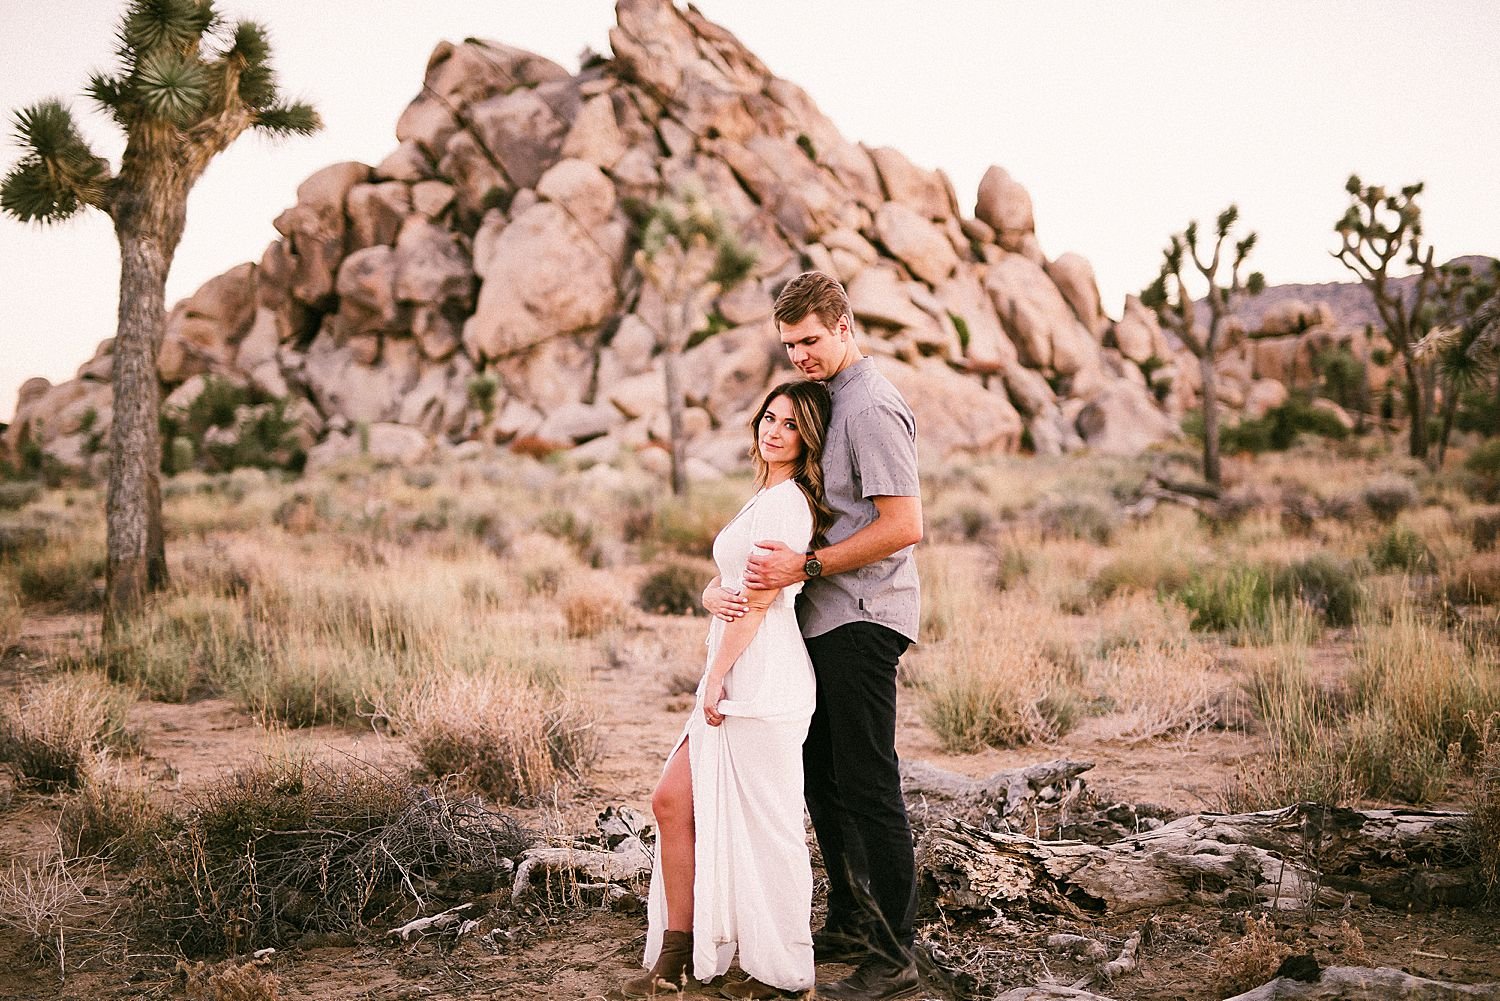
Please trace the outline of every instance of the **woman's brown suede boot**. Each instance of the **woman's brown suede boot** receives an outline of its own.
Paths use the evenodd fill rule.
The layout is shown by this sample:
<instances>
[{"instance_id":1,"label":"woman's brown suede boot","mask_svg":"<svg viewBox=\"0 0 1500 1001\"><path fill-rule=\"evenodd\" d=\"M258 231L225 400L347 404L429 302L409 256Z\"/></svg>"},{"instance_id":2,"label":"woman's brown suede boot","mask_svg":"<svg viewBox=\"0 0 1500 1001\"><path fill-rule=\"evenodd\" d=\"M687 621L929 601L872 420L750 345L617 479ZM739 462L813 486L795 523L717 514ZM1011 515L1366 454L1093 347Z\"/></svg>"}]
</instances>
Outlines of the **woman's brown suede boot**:
<instances>
[{"instance_id":1,"label":"woman's brown suede boot","mask_svg":"<svg viewBox=\"0 0 1500 1001\"><path fill-rule=\"evenodd\" d=\"M620 993L629 998L645 998L678 993L687 988L699 986L691 974L693 946L691 931L665 931L658 959L651 970L639 977L626 981L620 988Z\"/></svg>"}]
</instances>

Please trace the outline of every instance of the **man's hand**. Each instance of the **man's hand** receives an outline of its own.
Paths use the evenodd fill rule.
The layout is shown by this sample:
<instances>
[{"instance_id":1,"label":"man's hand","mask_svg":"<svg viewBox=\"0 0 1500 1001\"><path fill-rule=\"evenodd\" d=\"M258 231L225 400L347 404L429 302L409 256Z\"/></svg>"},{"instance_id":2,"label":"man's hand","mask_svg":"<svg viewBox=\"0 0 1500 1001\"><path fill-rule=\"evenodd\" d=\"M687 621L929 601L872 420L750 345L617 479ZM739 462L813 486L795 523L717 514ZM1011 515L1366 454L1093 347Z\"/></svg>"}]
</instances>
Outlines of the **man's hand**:
<instances>
[{"instance_id":1,"label":"man's hand","mask_svg":"<svg viewBox=\"0 0 1500 1001\"><path fill-rule=\"evenodd\" d=\"M711 615L731 623L744 615L748 609L748 601L741 593L718 585L707 587L702 596L702 605Z\"/></svg>"},{"instance_id":2,"label":"man's hand","mask_svg":"<svg viewBox=\"0 0 1500 1001\"><path fill-rule=\"evenodd\" d=\"M748 586L760 590L779 589L806 580L803 570L806 559L805 554L791 550L782 542L772 540L755 543L756 548L765 551L760 553L753 552L748 560L745 581Z\"/></svg>"}]
</instances>

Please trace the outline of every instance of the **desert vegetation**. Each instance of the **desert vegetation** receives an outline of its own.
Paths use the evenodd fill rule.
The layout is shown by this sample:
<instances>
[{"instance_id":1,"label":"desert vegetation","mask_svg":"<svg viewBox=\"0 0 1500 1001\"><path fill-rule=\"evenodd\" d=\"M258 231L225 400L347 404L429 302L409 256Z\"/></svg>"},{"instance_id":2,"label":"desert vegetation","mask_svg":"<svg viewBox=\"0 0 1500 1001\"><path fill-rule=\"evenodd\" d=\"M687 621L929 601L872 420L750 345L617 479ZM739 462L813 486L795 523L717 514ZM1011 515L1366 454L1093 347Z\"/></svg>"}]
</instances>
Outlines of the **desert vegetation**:
<instances>
[{"instance_id":1,"label":"desert vegetation","mask_svg":"<svg viewBox=\"0 0 1500 1001\"><path fill-rule=\"evenodd\" d=\"M529 910L550 922L599 920L597 884L578 874L565 892L512 893L511 879L530 849L578 842L602 796L643 811L657 762L691 698L705 621L694 616L714 529L734 512L750 484L730 477L678 498L645 489L646 473L498 453L407 468L357 459L302 479L255 469L176 475L164 491L172 584L109 643L92 627L103 575L100 503L90 487L30 491L0 516L0 628L7 653L0 754L10 777L9 807L47 819L6 835L13 863L0 877L11 948L79 983L142 952L181 958L141 974L188 991L240 977L270 998L301 963L289 947L376 941L389 928L469 902L492 950ZM1067 809L1083 814L1134 794L1138 818L1215 810L1238 813L1308 802L1328 807L1434 806L1468 810L1474 893L1495 894L1496 730L1500 725L1493 517L1486 485L1461 464L1444 474L1392 458L1389 445L1365 437L1332 447L1313 437L1285 451L1227 457L1219 502L1151 490L1196 462L1188 449L1131 460L1022 458L947 464L926 473L928 537L919 551L925 591L921 642L904 661L902 753L974 773L1004 762L1119 755ZM141 723L216 706L262 737L233 764L188 786L152 771L162 733ZM1255 909L1213 948L1228 980L1249 983L1293 948L1283 916ZM968 935L935 923L922 934L962 997L993 982ZM1390 966L1382 924L1352 912L1337 935ZM268 946L286 954L269 965L217 961ZM1185 796L1175 770L1192 754L1202 767ZM1066 820L1034 815L1022 829L1045 836ZM375 742L381 758L337 749L347 740ZM1174 989L1164 968L1139 996Z\"/></svg>"}]
</instances>

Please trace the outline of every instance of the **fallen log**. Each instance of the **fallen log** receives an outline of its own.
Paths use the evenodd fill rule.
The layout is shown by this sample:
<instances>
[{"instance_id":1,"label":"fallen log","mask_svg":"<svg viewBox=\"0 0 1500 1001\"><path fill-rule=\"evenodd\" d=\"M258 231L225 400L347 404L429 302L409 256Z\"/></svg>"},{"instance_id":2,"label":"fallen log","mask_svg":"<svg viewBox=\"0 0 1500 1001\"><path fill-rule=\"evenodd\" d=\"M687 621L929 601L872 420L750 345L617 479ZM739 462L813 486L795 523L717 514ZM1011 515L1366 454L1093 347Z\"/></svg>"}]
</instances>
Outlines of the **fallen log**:
<instances>
[{"instance_id":1,"label":"fallen log","mask_svg":"<svg viewBox=\"0 0 1500 1001\"><path fill-rule=\"evenodd\" d=\"M1237 995L1226 1001L1384 1001L1391 998L1401 998L1413 1001L1470 1001L1474 999L1500 1000L1500 983L1465 985L1422 978L1388 968L1330 967L1322 970L1318 981L1308 982L1287 977L1279 977L1251 991Z\"/></svg>"},{"instance_id":2,"label":"fallen log","mask_svg":"<svg viewBox=\"0 0 1500 1001\"><path fill-rule=\"evenodd\" d=\"M1035 912L1081 916L1185 903L1295 909L1314 903L1337 905L1353 894L1387 906L1421 908L1437 903L1461 903L1471 891L1462 848L1465 814L1428 811L1358 811L1300 804L1282 809L1239 815L1195 814L1105 846L1071 842L1042 842L1021 835L986 831L956 820L930 826L918 845L919 867L943 910L986 912L1023 907Z\"/></svg>"},{"instance_id":3,"label":"fallen log","mask_svg":"<svg viewBox=\"0 0 1500 1001\"><path fill-rule=\"evenodd\" d=\"M572 847L533 848L526 851L516 869L512 890L512 903L520 903L531 889L534 877L538 872L562 880L564 889L586 887L597 891L600 887L590 884L616 884L636 881L650 874L653 861L640 839L631 837L621 842L611 851ZM610 895L611 903L622 898L620 894Z\"/></svg>"},{"instance_id":4,"label":"fallen log","mask_svg":"<svg viewBox=\"0 0 1500 1001\"><path fill-rule=\"evenodd\" d=\"M981 779L972 778L920 761L901 762L901 782L903 795L918 820L952 815L957 812L976 821L991 810L998 821L1025 827L1028 816L1042 807L1061 808L1074 799L1083 791L1084 781L1078 777L1093 767L1093 763L1060 759L1019 768L1004 770Z\"/></svg>"},{"instance_id":5,"label":"fallen log","mask_svg":"<svg viewBox=\"0 0 1500 1001\"><path fill-rule=\"evenodd\" d=\"M477 926L477 922L463 916L476 905L472 902L461 904L437 914L415 919L403 925L389 930L386 935L408 942L413 935L425 937L434 934L441 934L453 929L457 929L455 937L460 937Z\"/></svg>"},{"instance_id":6,"label":"fallen log","mask_svg":"<svg viewBox=\"0 0 1500 1001\"><path fill-rule=\"evenodd\" d=\"M994 1001L1112 1001L1112 999L1083 990L1059 985L1036 985L1011 989L995 997Z\"/></svg>"}]
</instances>

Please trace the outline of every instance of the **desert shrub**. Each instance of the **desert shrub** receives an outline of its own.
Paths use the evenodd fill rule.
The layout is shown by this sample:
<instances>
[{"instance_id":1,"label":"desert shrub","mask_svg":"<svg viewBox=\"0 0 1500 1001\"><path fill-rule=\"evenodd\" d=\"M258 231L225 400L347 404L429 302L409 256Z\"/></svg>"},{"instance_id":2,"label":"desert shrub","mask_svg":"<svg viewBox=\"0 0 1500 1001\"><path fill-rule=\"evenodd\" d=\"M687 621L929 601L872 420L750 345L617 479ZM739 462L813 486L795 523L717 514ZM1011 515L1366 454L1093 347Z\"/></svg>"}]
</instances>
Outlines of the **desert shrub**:
<instances>
[{"instance_id":1,"label":"desert shrub","mask_svg":"<svg viewBox=\"0 0 1500 1001\"><path fill-rule=\"evenodd\" d=\"M1442 586L1448 600L1457 604L1493 604L1500 600L1500 552L1491 551L1479 553L1454 563L1443 573Z\"/></svg>"},{"instance_id":2,"label":"desert shrub","mask_svg":"<svg viewBox=\"0 0 1500 1001\"><path fill-rule=\"evenodd\" d=\"M1474 785L1469 798L1470 814L1468 836L1470 854L1475 858L1486 897L1492 901L1500 898L1500 716L1490 715L1481 722L1477 713L1469 717L1470 727L1476 735L1476 744Z\"/></svg>"},{"instance_id":3,"label":"desert shrub","mask_svg":"<svg viewBox=\"0 0 1500 1001\"><path fill-rule=\"evenodd\" d=\"M22 610L19 596L7 580L0 578L0 656L6 652L19 641L22 627Z\"/></svg>"},{"instance_id":4,"label":"desert shrub","mask_svg":"<svg viewBox=\"0 0 1500 1001\"><path fill-rule=\"evenodd\" d=\"M1192 614L1191 628L1197 631L1239 633L1249 630L1263 629L1269 624L1273 599L1269 575L1259 568L1241 564L1234 564L1195 575L1178 593L1179 598Z\"/></svg>"},{"instance_id":5,"label":"desert shrub","mask_svg":"<svg viewBox=\"0 0 1500 1001\"><path fill-rule=\"evenodd\" d=\"M1419 535L1410 529L1398 526L1391 526L1370 544L1369 551L1371 563L1377 571L1400 571L1406 573L1430 572L1434 565L1433 554Z\"/></svg>"},{"instance_id":6,"label":"desert shrub","mask_svg":"<svg viewBox=\"0 0 1500 1001\"><path fill-rule=\"evenodd\" d=\"M1464 468L1468 476L1468 489L1476 497L1489 501L1500 499L1500 438L1492 438L1475 447L1465 459Z\"/></svg>"},{"instance_id":7,"label":"desert shrub","mask_svg":"<svg viewBox=\"0 0 1500 1001\"><path fill-rule=\"evenodd\" d=\"M1297 394L1280 406L1271 409L1263 417L1222 426L1219 443L1226 454L1245 452L1257 454L1268 451L1285 451L1295 443L1300 435L1305 433L1336 440L1344 439L1349 432L1334 414L1314 406L1303 396ZM1194 422L1184 421L1184 431L1200 440L1203 435L1201 417Z\"/></svg>"},{"instance_id":8,"label":"desert shrub","mask_svg":"<svg viewBox=\"0 0 1500 1001\"><path fill-rule=\"evenodd\" d=\"M414 910L413 886L457 886L469 892L485 892L510 871L510 861L528 846L529 837L512 818L486 809L478 800L454 798L360 762L317 763L305 760L271 759L217 780L195 794L177 821L178 832L148 857L137 889L153 923L145 928L189 956L230 953L286 944L309 932L352 932L372 922L394 922Z\"/></svg>"},{"instance_id":9,"label":"desert shrub","mask_svg":"<svg viewBox=\"0 0 1500 1001\"><path fill-rule=\"evenodd\" d=\"M1396 476L1385 476L1369 483L1361 490L1361 496L1366 506L1381 522L1389 524L1403 511L1414 506L1420 500L1416 486L1407 478Z\"/></svg>"},{"instance_id":10,"label":"desert shrub","mask_svg":"<svg viewBox=\"0 0 1500 1001\"><path fill-rule=\"evenodd\" d=\"M1272 979L1280 965L1292 952L1290 947L1278 940L1269 914L1256 917L1247 915L1243 937L1231 942L1222 942L1215 948L1213 956L1219 996L1230 996L1249 990Z\"/></svg>"},{"instance_id":11,"label":"desert shrub","mask_svg":"<svg viewBox=\"0 0 1500 1001\"><path fill-rule=\"evenodd\" d=\"M1213 657L1200 647L1189 643L1157 643L1143 646L1120 647L1110 652L1093 676L1094 685L1099 688L1113 716L1119 717L1114 736L1129 742L1141 742L1175 737L1186 739L1219 723L1218 701L1226 683L1213 670Z\"/></svg>"},{"instance_id":12,"label":"desert shrub","mask_svg":"<svg viewBox=\"0 0 1500 1001\"><path fill-rule=\"evenodd\" d=\"M18 555L15 571L16 580L24 600L66 610L83 612L96 610L102 606L102 589L100 582L105 570L105 561L101 549L90 541L80 542L55 539L40 549L24 551Z\"/></svg>"},{"instance_id":13,"label":"desert shrub","mask_svg":"<svg viewBox=\"0 0 1500 1001\"><path fill-rule=\"evenodd\" d=\"M27 481L19 482L0 482L0 511L10 511L17 510L31 503L41 495L42 488L39 483Z\"/></svg>"},{"instance_id":14,"label":"desert shrub","mask_svg":"<svg viewBox=\"0 0 1500 1001\"><path fill-rule=\"evenodd\" d=\"M228 680L246 674L246 663L262 655L247 629L242 608L236 600L208 595L178 594L137 619L117 628L108 642L92 652L86 664L102 667L111 680L133 687L153 700L178 703L186 701L194 692L222 688Z\"/></svg>"},{"instance_id":15,"label":"desert shrub","mask_svg":"<svg viewBox=\"0 0 1500 1001\"><path fill-rule=\"evenodd\" d=\"M1317 554L1309 558L1275 570L1271 575L1271 591L1273 596L1284 603L1300 603L1321 616L1328 625L1337 627L1351 625L1363 599L1357 567L1337 560L1324 554Z\"/></svg>"},{"instance_id":16,"label":"desert shrub","mask_svg":"<svg viewBox=\"0 0 1500 1001\"><path fill-rule=\"evenodd\" d=\"M1118 519L1116 510L1105 502L1089 497L1050 498L1038 506L1036 515L1043 537L1087 540L1099 545L1108 545L1113 535Z\"/></svg>"},{"instance_id":17,"label":"desert shrub","mask_svg":"<svg viewBox=\"0 0 1500 1001\"><path fill-rule=\"evenodd\" d=\"M48 544L47 530L38 524L8 523L0 523L0 560L15 560L31 551L38 550Z\"/></svg>"},{"instance_id":18,"label":"desert shrub","mask_svg":"<svg viewBox=\"0 0 1500 1001\"><path fill-rule=\"evenodd\" d=\"M995 590L1003 593L1025 579L1030 572L1032 565L1031 560L1024 549L1016 545L1004 545L993 549L991 563L991 581Z\"/></svg>"},{"instance_id":19,"label":"desert shrub","mask_svg":"<svg viewBox=\"0 0 1500 1001\"><path fill-rule=\"evenodd\" d=\"M109 914L102 913L110 898L97 892L97 885L109 877L99 859L68 859L57 845L42 856L28 862L13 856L7 869L0 871L0 926L12 929L27 943L35 958L54 965L60 975L65 973L65 960L108 948L104 940L114 937Z\"/></svg>"},{"instance_id":20,"label":"desert shrub","mask_svg":"<svg viewBox=\"0 0 1500 1001\"><path fill-rule=\"evenodd\" d=\"M1047 645L1024 601L1008 601L977 617L971 614L981 592L955 589L948 600L957 615L969 621L965 628L954 630L925 654L923 668L918 683L923 692L921 717L947 751L964 754L988 747L1012 747L1056 738L1083 714L1082 698L1069 691L1075 683L1047 654Z\"/></svg>"},{"instance_id":21,"label":"desert shrub","mask_svg":"<svg viewBox=\"0 0 1500 1001\"><path fill-rule=\"evenodd\" d=\"M351 723L370 711L386 690L394 687L399 672L389 658L319 639L293 643L283 640L262 656L248 658L221 682L223 689L240 707L260 718L299 728L331 723Z\"/></svg>"},{"instance_id":22,"label":"desert shrub","mask_svg":"<svg viewBox=\"0 0 1500 1001\"><path fill-rule=\"evenodd\" d=\"M402 701L393 718L400 732L405 733L425 771L437 778L452 777L501 801L511 803L535 802L569 779L577 779L593 765L599 753L594 714L576 694L562 687L538 685L517 677L491 675L440 678L422 686Z\"/></svg>"},{"instance_id":23,"label":"desert shrub","mask_svg":"<svg viewBox=\"0 0 1500 1001\"><path fill-rule=\"evenodd\" d=\"M59 837L67 849L78 857L95 855L132 863L153 849L159 837L169 834L169 815L153 801L147 786L142 781L126 779L118 769L110 769L101 762L86 770L77 790L62 807L58 822Z\"/></svg>"},{"instance_id":24,"label":"desert shrub","mask_svg":"<svg viewBox=\"0 0 1500 1001\"><path fill-rule=\"evenodd\" d=\"M10 766L22 782L47 789L79 786L97 753L107 746L121 746L128 742L124 719L129 700L125 692L100 678L79 674L32 684L7 694L0 701L0 761Z\"/></svg>"},{"instance_id":25,"label":"desert shrub","mask_svg":"<svg viewBox=\"0 0 1500 1001\"><path fill-rule=\"evenodd\" d=\"M1487 552L1496 548L1497 539L1500 539L1500 510L1489 508L1476 514L1469 523L1470 540L1476 551Z\"/></svg>"},{"instance_id":26,"label":"desert shrub","mask_svg":"<svg viewBox=\"0 0 1500 1001\"><path fill-rule=\"evenodd\" d=\"M578 591L563 596L561 604L568 636L572 638L591 638L619 625L624 621L625 609L613 595L602 589L597 588L589 591Z\"/></svg>"},{"instance_id":27,"label":"desert shrub","mask_svg":"<svg viewBox=\"0 0 1500 1001\"><path fill-rule=\"evenodd\" d=\"M707 615L701 604L704 582L700 571L686 565L674 563L660 568L650 574L640 585L637 602L639 607L648 612L673 615Z\"/></svg>"},{"instance_id":28,"label":"desert shrub","mask_svg":"<svg viewBox=\"0 0 1500 1001\"><path fill-rule=\"evenodd\" d=\"M191 964L179 960L179 972L184 975L184 992L191 1001L281 1001L281 980L270 967L273 956L266 956L245 961L233 958L213 965L199 960Z\"/></svg>"}]
</instances>

